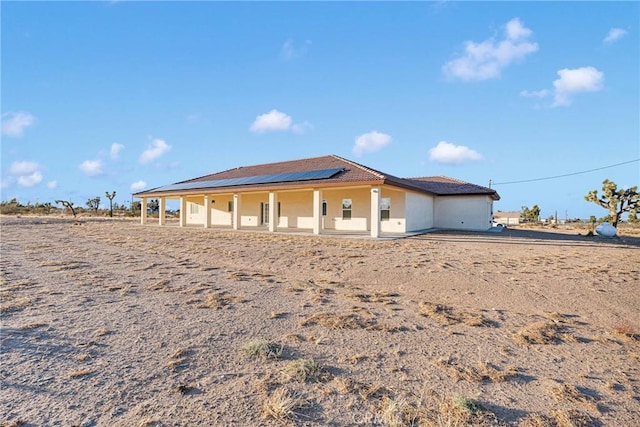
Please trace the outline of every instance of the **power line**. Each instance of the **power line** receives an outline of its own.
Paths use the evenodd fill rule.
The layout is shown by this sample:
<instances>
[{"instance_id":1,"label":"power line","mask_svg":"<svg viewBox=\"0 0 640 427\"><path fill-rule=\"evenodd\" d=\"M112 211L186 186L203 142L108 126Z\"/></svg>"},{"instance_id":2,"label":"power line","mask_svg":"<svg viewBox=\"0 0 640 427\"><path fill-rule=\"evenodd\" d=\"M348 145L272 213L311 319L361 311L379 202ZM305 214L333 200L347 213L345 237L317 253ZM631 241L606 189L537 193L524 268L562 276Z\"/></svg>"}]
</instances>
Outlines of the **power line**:
<instances>
[{"instance_id":1,"label":"power line","mask_svg":"<svg viewBox=\"0 0 640 427\"><path fill-rule=\"evenodd\" d=\"M539 181L560 178L570 176L582 174L596 171L610 168L615 167L640 161L640 158L632 160L615 164L602 167L583 171L553 176L540 178L531 179L515 181L505 182L490 182L491 185L501 185L521 183Z\"/></svg>"}]
</instances>

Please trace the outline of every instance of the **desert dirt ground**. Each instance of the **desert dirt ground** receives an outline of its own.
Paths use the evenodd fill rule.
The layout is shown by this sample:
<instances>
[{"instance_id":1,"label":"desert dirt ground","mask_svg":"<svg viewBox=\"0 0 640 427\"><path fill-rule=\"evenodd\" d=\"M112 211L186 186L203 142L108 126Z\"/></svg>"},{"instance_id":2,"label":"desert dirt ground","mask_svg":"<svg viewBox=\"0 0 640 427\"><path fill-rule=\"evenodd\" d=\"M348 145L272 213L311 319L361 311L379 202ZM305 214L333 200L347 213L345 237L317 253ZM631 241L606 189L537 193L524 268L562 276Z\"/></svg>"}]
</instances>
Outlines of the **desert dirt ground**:
<instances>
[{"instance_id":1,"label":"desert dirt ground","mask_svg":"<svg viewBox=\"0 0 640 427\"><path fill-rule=\"evenodd\" d=\"M123 220L9 217L1 217L0 301L2 310L0 382L0 426L231 426L286 425L333 426L388 425L452 426L461 425L566 426L638 426L640 420L640 237L609 239L566 233L508 229L500 233L437 232L396 240L382 240L154 226Z\"/></svg>"}]
</instances>

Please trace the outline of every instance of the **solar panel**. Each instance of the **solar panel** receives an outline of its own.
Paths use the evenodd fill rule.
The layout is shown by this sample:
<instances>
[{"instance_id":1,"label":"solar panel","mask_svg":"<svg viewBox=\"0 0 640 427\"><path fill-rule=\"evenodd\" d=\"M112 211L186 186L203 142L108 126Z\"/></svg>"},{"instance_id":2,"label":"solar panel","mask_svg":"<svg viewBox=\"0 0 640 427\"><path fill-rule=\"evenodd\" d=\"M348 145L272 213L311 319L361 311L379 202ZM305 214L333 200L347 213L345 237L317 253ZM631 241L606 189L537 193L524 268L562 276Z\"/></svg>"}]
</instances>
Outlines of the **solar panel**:
<instances>
[{"instance_id":1,"label":"solar panel","mask_svg":"<svg viewBox=\"0 0 640 427\"><path fill-rule=\"evenodd\" d=\"M289 172L274 174L215 180L173 184L154 189L152 192L201 189L208 188L216 188L246 185L274 183L317 180L330 178L343 171L343 168L332 168L326 169L296 172Z\"/></svg>"}]
</instances>

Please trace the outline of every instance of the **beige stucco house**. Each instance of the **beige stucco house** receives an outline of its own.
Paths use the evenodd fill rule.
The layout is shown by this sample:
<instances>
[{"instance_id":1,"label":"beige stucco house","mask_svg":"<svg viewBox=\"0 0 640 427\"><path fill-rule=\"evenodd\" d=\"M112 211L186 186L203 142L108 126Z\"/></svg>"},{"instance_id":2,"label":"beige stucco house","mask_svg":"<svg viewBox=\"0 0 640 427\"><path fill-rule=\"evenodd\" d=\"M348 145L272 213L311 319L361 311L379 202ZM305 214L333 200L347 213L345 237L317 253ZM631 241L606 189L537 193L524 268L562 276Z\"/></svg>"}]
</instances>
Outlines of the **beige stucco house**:
<instances>
[{"instance_id":1,"label":"beige stucco house","mask_svg":"<svg viewBox=\"0 0 640 427\"><path fill-rule=\"evenodd\" d=\"M159 199L159 225L165 225L165 208L167 199L178 199L180 204L179 226L198 225L205 227L226 227L236 229L264 229L274 232L281 230L302 230L320 234L324 232L344 233L363 232L377 238L385 233L401 234L435 228L467 230L488 230L491 226L494 201L500 200L496 190L444 177L399 178L334 155L241 167L135 193L134 197L141 198L142 224L147 224L147 199Z\"/></svg>"}]
</instances>

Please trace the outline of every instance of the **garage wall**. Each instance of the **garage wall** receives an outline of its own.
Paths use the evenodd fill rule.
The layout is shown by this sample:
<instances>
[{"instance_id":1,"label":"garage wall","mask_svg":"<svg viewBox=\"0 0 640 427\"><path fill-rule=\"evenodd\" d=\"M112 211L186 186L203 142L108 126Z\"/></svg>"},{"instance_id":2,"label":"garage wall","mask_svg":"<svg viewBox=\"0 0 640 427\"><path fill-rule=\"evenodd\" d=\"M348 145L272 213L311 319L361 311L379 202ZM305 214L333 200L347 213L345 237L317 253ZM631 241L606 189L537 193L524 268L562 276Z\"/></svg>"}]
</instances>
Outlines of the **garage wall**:
<instances>
[{"instance_id":1,"label":"garage wall","mask_svg":"<svg viewBox=\"0 0 640 427\"><path fill-rule=\"evenodd\" d=\"M434 197L429 195L407 192L406 194L407 218L406 231L415 231L428 229L434 227Z\"/></svg>"},{"instance_id":2,"label":"garage wall","mask_svg":"<svg viewBox=\"0 0 640 427\"><path fill-rule=\"evenodd\" d=\"M468 230L486 230L491 227L492 215L492 206L493 200L488 196L480 195L478 196L439 196L435 198L434 211L434 227L438 228Z\"/></svg>"}]
</instances>

